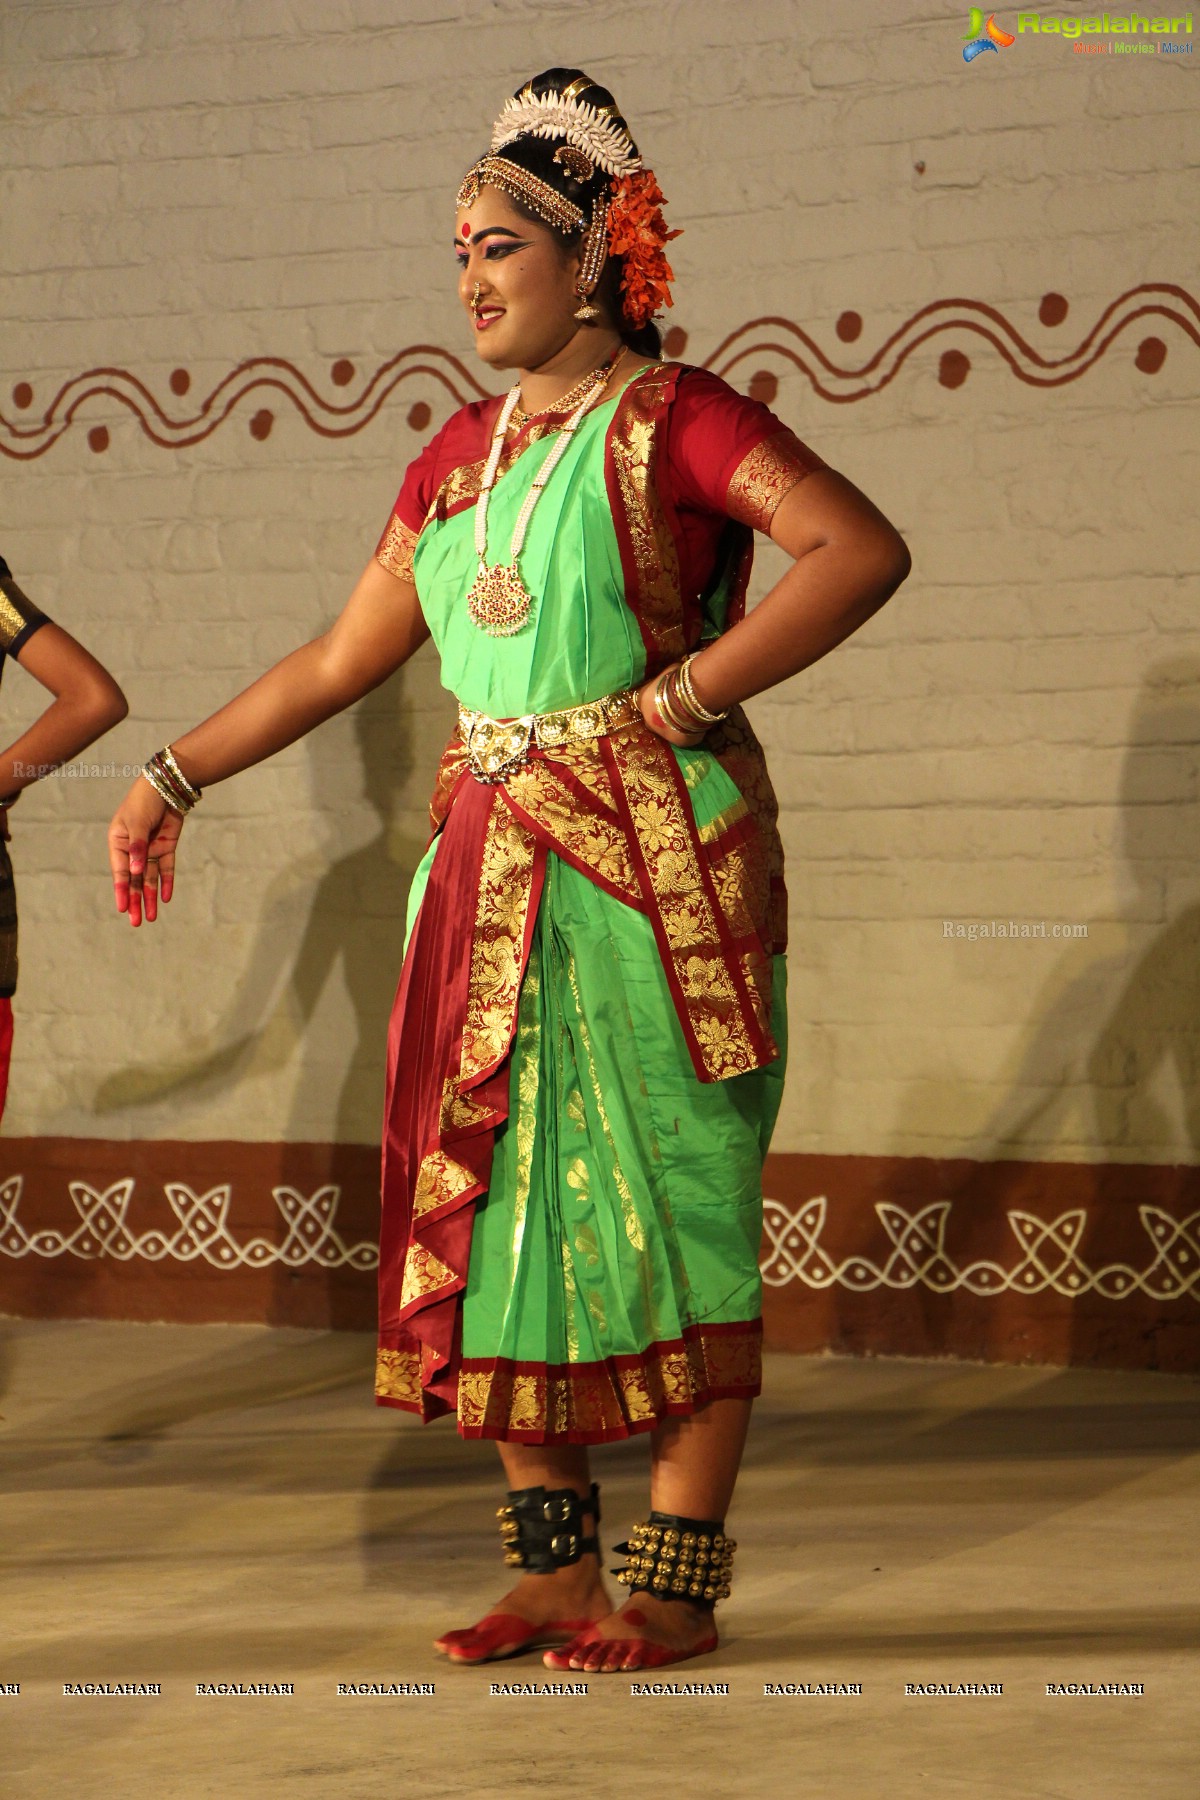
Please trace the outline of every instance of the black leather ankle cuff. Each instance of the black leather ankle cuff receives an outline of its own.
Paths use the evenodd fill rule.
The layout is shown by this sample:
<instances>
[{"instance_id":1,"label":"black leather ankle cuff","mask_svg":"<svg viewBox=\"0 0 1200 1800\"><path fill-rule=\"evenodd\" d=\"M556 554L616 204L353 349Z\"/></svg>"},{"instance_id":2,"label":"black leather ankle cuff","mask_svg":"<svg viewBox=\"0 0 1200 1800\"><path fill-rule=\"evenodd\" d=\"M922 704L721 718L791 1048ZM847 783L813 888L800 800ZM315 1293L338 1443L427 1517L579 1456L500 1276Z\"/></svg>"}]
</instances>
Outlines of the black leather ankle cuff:
<instances>
[{"instance_id":1,"label":"black leather ankle cuff","mask_svg":"<svg viewBox=\"0 0 1200 1800\"><path fill-rule=\"evenodd\" d=\"M583 1515L590 1514L594 1528L600 1522L599 1487L593 1482L589 1496L581 1496L572 1489L551 1490L541 1486L508 1492L508 1504L498 1509L506 1564L536 1573L548 1573L578 1562L585 1553L601 1554L596 1532L586 1533Z\"/></svg>"}]
</instances>

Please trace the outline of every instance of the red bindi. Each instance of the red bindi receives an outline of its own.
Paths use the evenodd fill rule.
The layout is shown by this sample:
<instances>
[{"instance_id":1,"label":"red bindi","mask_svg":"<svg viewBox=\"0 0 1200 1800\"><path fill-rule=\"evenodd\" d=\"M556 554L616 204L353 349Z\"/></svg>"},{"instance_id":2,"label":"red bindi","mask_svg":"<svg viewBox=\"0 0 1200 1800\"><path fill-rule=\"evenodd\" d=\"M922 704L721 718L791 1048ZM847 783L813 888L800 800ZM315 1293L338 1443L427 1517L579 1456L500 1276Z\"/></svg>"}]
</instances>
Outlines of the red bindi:
<instances>
[{"instance_id":1,"label":"red bindi","mask_svg":"<svg viewBox=\"0 0 1200 1800\"><path fill-rule=\"evenodd\" d=\"M470 228L468 223L464 223L461 229L461 234L463 238L468 238L470 234Z\"/></svg>"}]
</instances>

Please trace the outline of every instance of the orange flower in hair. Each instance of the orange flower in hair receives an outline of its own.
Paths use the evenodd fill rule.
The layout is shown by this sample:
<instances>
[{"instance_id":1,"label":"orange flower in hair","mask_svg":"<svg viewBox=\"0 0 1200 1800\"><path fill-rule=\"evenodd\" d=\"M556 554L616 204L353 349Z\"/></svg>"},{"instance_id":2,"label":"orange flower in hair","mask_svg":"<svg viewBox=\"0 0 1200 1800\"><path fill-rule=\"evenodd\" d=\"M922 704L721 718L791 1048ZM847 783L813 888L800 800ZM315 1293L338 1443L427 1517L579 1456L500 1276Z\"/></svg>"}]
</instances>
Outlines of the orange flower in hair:
<instances>
[{"instance_id":1,"label":"orange flower in hair","mask_svg":"<svg viewBox=\"0 0 1200 1800\"><path fill-rule=\"evenodd\" d=\"M673 304L668 284L675 278L662 246L681 232L667 229L661 209L666 201L652 172L644 169L613 179L608 221L608 253L624 258L621 286L623 315L634 327L642 327L661 307Z\"/></svg>"}]
</instances>

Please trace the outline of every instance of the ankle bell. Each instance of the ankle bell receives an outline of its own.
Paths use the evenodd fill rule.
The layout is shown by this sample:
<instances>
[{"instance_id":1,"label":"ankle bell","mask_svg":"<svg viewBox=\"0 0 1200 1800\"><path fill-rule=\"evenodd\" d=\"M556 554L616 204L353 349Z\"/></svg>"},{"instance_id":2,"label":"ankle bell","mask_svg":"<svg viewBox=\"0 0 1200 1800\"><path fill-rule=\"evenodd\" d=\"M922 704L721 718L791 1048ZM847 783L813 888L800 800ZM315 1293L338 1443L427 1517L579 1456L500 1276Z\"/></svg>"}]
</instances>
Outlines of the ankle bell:
<instances>
[{"instance_id":1,"label":"ankle bell","mask_svg":"<svg viewBox=\"0 0 1200 1800\"><path fill-rule=\"evenodd\" d=\"M497 1510L506 1565L544 1574L577 1563L585 1553L600 1555L600 1545L594 1530L589 1534L584 1529L584 1513L591 1514L594 1526L599 1524L598 1484L592 1483L589 1496L582 1496L572 1489L551 1490L541 1486L508 1492L507 1504Z\"/></svg>"},{"instance_id":2,"label":"ankle bell","mask_svg":"<svg viewBox=\"0 0 1200 1800\"><path fill-rule=\"evenodd\" d=\"M629 1559L625 1567L613 1571L617 1580L632 1592L650 1592L667 1599L683 1599L702 1607L710 1607L731 1593L730 1581L736 1541L724 1534L724 1521L710 1521L652 1512L649 1519L635 1526L627 1542L614 1546Z\"/></svg>"}]
</instances>

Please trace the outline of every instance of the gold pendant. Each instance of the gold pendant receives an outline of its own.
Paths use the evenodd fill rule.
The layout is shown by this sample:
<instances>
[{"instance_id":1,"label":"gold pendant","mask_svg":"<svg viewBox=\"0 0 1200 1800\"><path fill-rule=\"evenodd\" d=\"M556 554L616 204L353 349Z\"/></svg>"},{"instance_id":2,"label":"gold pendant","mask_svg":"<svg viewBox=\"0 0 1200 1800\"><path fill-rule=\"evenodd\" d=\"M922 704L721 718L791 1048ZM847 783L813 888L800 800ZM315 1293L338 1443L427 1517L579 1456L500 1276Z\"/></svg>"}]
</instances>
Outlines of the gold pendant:
<instances>
[{"instance_id":1,"label":"gold pendant","mask_svg":"<svg viewBox=\"0 0 1200 1800\"><path fill-rule=\"evenodd\" d=\"M502 638L517 633L527 621L534 598L526 589L515 562L508 565L486 565L481 562L474 582L467 595L467 609L474 624L489 635Z\"/></svg>"}]
</instances>

